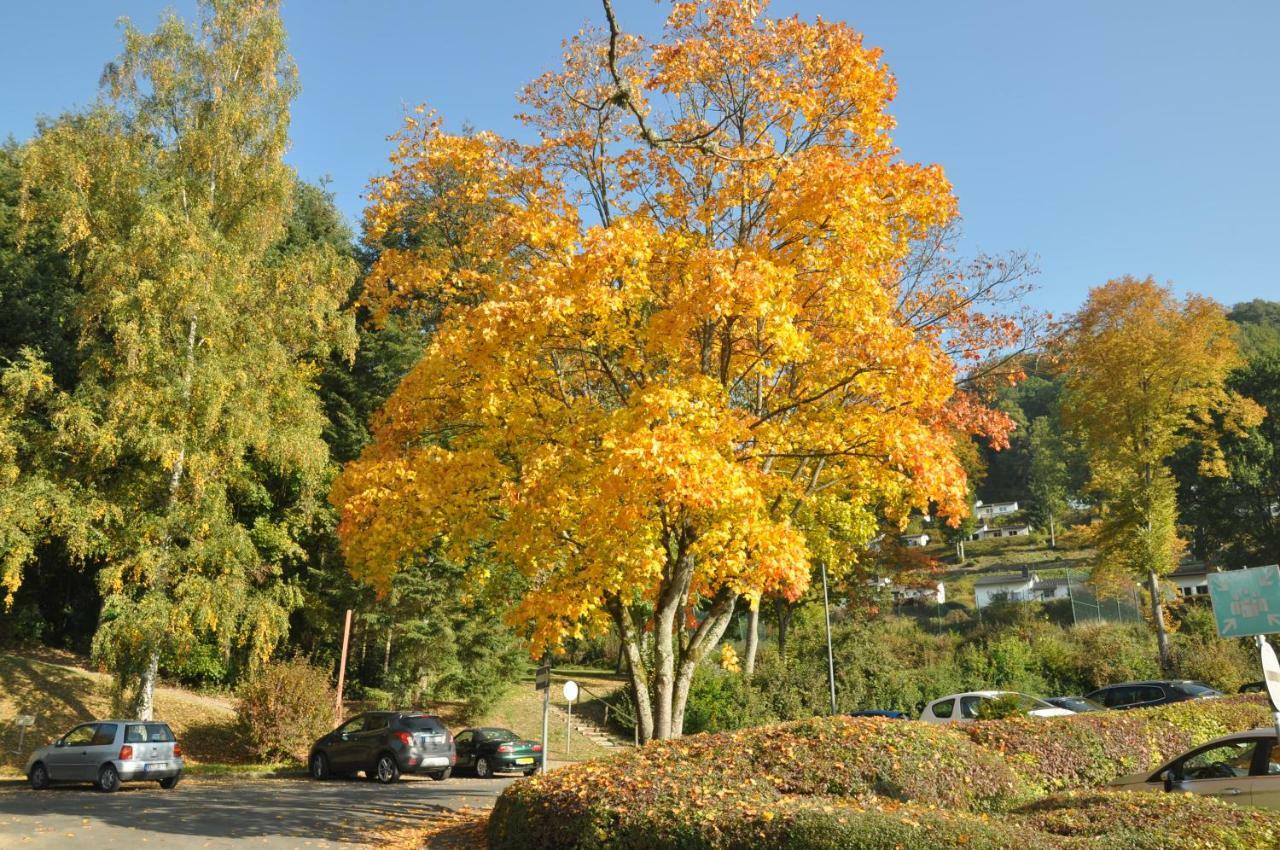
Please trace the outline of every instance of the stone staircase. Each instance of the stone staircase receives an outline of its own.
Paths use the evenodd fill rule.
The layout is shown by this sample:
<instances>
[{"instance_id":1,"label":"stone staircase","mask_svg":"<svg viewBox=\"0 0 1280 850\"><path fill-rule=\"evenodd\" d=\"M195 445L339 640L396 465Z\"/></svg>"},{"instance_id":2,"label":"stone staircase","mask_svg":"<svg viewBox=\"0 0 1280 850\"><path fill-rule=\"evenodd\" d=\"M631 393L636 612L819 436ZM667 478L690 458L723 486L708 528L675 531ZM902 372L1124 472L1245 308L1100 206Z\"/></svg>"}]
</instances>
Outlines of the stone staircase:
<instances>
[{"instance_id":1,"label":"stone staircase","mask_svg":"<svg viewBox=\"0 0 1280 850\"><path fill-rule=\"evenodd\" d=\"M606 748L629 748L634 746L633 740L614 734L594 719L584 715L575 710L570 721L568 713L564 708L553 703L550 707L551 719L553 727L558 723L558 728L564 728L565 722L570 722L572 729L597 745Z\"/></svg>"}]
</instances>

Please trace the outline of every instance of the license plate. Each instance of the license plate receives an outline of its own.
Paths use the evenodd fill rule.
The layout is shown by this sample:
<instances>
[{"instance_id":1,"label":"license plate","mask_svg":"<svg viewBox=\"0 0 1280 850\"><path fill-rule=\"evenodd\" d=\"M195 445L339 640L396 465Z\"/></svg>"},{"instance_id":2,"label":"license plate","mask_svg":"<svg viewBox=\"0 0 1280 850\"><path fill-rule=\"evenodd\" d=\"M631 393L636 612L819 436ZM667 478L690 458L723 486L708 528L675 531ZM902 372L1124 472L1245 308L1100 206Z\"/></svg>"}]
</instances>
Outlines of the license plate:
<instances>
[{"instance_id":1,"label":"license plate","mask_svg":"<svg viewBox=\"0 0 1280 850\"><path fill-rule=\"evenodd\" d=\"M531 757L525 757L521 758L516 758L515 763L520 765L533 764L535 760Z\"/></svg>"},{"instance_id":2,"label":"license plate","mask_svg":"<svg viewBox=\"0 0 1280 850\"><path fill-rule=\"evenodd\" d=\"M163 769L168 765L162 762L149 762L144 764L143 771L145 773Z\"/></svg>"}]
</instances>

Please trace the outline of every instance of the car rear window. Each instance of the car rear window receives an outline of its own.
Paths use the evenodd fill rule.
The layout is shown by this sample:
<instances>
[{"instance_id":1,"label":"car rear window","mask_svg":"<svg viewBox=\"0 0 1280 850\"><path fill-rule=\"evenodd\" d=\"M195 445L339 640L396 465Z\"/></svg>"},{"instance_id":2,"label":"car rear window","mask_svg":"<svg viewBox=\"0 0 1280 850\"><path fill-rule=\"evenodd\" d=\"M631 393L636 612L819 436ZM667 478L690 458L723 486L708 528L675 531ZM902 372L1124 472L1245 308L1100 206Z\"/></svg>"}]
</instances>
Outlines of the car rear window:
<instances>
[{"instance_id":1,"label":"car rear window","mask_svg":"<svg viewBox=\"0 0 1280 850\"><path fill-rule=\"evenodd\" d=\"M930 707L935 717L942 718L951 718L953 711L954 703L954 699L947 699L935 703Z\"/></svg>"},{"instance_id":2,"label":"car rear window","mask_svg":"<svg viewBox=\"0 0 1280 850\"><path fill-rule=\"evenodd\" d=\"M479 735L486 741L495 742L507 742L520 740L519 736L511 730L501 729L487 729L480 731Z\"/></svg>"},{"instance_id":3,"label":"car rear window","mask_svg":"<svg viewBox=\"0 0 1280 850\"><path fill-rule=\"evenodd\" d=\"M441 731L443 727L438 718L430 715L408 715L401 718L401 722L407 729L415 731Z\"/></svg>"},{"instance_id":4,"label":"car rear window","mask_svg":"<svg viewBox=\"0 0 1280 850\"><path fill-rule=\"evenodd\" d=\"M1221 692L1211 687L1199 682L1185 682L1181 683L1176 683L1172 686L1174 690L1181 694L1195 697L1198 696L1210 696L1219 695Z\"/></svg>"},{"instance_id":5,"label":"car rear window","mask_svg":"<svg viewBox=\"0 0 1280 850\"><path fill-rule=\"evenodd\" d=\"M175 740L174 736L167 724L159 723L148 723L146 724L131 724L126 727L124 743L169 743Z\"/></svg>"}]
</instances>

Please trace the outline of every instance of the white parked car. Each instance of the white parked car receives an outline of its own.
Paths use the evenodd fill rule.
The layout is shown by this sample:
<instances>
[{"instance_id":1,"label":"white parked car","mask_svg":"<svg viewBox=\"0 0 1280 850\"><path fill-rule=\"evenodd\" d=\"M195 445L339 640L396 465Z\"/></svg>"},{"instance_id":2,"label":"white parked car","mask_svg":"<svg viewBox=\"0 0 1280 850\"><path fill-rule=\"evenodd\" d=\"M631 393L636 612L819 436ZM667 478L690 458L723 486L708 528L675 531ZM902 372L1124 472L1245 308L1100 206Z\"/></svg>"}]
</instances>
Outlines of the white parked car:
<instances>
[{"instance_id":1,"label":"white parked car","mask_svg":"<svg viewBox=\"0 0 1280 850\"><path fill-rule=\"evenodd\" d=\"M1125 790L1181 792L1217 797L1237 804L1274 809L1280 808L1280 753L1274 728L1260 728L1218 738L1178 756L1156 769L1123 776L1107 784L1109 788Z\"/></svg>"},{"instance_id":2,"label":"white parked car","mask_svg":"<svg viewBox=\"0 0 1280 850\"><path fill-rule=\"evenodd\" d=\"M977 719L980 706L984 702L1000 698L1015 697L1019 702L1020 707L1028 716L1039 717L1069 716L1076 713L1067 709L1058 707L1035 697L1011 691L985 690L951 695L932 701L925 706L920 719L925 722L942 723L970 722Z\"/></svg>"}]
</instances>

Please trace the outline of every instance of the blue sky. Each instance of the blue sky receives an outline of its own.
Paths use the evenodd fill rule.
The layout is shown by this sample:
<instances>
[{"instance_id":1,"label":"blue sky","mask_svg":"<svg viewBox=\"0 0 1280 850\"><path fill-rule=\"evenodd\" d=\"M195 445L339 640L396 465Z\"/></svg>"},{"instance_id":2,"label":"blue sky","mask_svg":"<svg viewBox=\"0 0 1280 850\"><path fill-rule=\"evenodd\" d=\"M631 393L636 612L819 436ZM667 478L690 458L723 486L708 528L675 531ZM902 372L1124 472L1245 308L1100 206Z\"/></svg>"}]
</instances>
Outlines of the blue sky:
<instances>
[{"instance_id":1,"label":"blue sky","mask_svg":"<svg viewBox=\"0 0 1280 850\"><path fill-rule=\"evenodd\" d=\"M771 13L845 19L883 50L899 81L897 140L909 159L942 163L956 187L970 251L1026 250L1038 255L1041 272L1033 303L1060 314L1078 306L1089 287L1125 273L1146 275L1231 303L1256 297L1280 299L1280 277L1275 268L1280 218L1280 54L1273 42L1280 25L1280 3L1268 0L1209 3L1186 0L1074 0L1054 3L1019 0L774 0ZM284 13L303 88L295 107L290 161L307 180L329 175L343 212L356 223L366 180L384 168L390 134L407 106L426 101L455 128L463 124L515 133L516 94L526 80L557 63L561 38L602 17L596 0L284 0ZM165 7L191 17L195 0L54 0L8 4L6 49L0 55L0 134L28 138L38 117L91 103L102 66L119 51L118 16L150 29ZM656 34L666 9L650 0L614 0L625 29Z\"/></svg>"}]
</instances>

